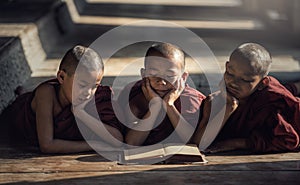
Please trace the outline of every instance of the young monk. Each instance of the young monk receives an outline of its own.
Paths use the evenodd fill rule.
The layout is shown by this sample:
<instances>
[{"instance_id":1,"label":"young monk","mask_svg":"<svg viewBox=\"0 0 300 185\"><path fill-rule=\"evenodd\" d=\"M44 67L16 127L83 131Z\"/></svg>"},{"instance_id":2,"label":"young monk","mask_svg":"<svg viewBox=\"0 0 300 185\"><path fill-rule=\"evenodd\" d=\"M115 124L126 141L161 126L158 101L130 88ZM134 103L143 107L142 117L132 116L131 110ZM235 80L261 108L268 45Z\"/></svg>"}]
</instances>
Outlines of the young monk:
<instances>
[{"instance_id":1,"label":"young monk","mask_svg":"<svg viewBox=\"0 0 300 185\"><path fill-rule=\"evenodd\" d=\"M226 103L216 108L225 110L223 119L214 119L208 124L220 124L224 125L211 146L206 150L209 152L220 152L239 149L245 149L257 152L271 152L294 151L299 150L300 118L300 100L273 77L268 76L272 60L268 51L260 45L255 43L247 43L240 46L232 52L229 60L226 64L226 69L223 80L223 87L220 92L212 93L205 101L203 111L203 118L198 129L192 140L193 142L198 143L206 138L201 138L208 121L212 103L217 104L227 99ZM291 89L294 89L294 93L297 94L297 86L293 85ZM220 111L211 116L216 118L221 111Z\"/></svg>"},{"instance_id":2,"label":"young monk","mask_svg":"<svg viewBox=\"0 0 300 185\"><path fill-rule=\"evenodd\" d=\"M104 137L99 129L95 129L95 124L101 124L95 117L95 115L90 115L88 110L83 107L92 107L93 102L89 101L95 96L95 101L100 118L103 123L105 128L118 140L122 141L123 137L121 133L121 128L118 121L115 116L111 104L111 88L100 85L103 75L104 66L101 58L93 49L78 45L66 52L60 64L57 74L57 78L41 83L34 91L23 94L18 97L10 108L13 115L12 120L14 136L18 133L27 141L32 144L38 145L41 151L45 153L66 153L88 151L92 149L84 139L76 123L73 111L79 116L84 116L81 120L85 125L106 142L118 146L118 142L109 140ZM80 69L76 69L80 63Z\"/></svg>"},{"instance_id":3,"label":"young monk","mask_svg":"<svg viewBox=\"0 0 300 185\"><path fill-rule=\"evenodd\" d=\"M141 69L141 75L143 79L127 85L121 93L118 99L121 107L125 107L125 112L126 122L128 129L125 138L126 143L130 145L152 145L162 141L169 137L166 142L181 142L188 141L194 131L198 121L199 106L206 96L185 84L189 74L185 70L185 56L183 51L176 46L168 43L156 43L147 50L144 62L145 67ZM175 135L170 136L174 131L176 127Z\"/></svg>"}]
</instances>

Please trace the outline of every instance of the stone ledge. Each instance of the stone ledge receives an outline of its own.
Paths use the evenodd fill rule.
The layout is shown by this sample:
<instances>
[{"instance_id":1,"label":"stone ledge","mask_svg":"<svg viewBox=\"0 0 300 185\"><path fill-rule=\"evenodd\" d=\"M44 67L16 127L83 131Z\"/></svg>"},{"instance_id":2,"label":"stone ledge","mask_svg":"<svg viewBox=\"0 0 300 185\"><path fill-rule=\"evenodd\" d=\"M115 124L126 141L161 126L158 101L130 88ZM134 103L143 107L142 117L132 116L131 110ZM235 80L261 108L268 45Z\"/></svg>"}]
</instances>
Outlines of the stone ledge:
<instances>
[{"instance_id":1,"label":"stone ledge","mask_svg":"<svg viewBox=\"0 0 300 185\"><path fill-rule=\"evenodd\" d=\"M0 113L15 99L15 95L14 91L18 85L21 85L27 81L35 70L40 67L47 57L47 53L56 44L57 40L61 39L62 33L60 26L59 17L64 9L62 9L64 2L60 0L48 0L42 1L30 0L26 1L18 0L13 1L5 1L1 2L0 13L0 81L2 85L0 88Z\"/></svg>"},{"instance_id":2,"label":"stone ledge","mask_svg":"<svg viewBox=\"0 0 300 185\"><path fill-rule=\"evenodd\" d=\"M0 50L0 85L1 83L0 90L0 112L2 112L9 103L15 99L15 95L14 91L18 85L22 84L30 77L31 71L26 58L20 39L15 37L16 38L11 38L6 41L2 46Z\"/></svg>"}]
</instances>

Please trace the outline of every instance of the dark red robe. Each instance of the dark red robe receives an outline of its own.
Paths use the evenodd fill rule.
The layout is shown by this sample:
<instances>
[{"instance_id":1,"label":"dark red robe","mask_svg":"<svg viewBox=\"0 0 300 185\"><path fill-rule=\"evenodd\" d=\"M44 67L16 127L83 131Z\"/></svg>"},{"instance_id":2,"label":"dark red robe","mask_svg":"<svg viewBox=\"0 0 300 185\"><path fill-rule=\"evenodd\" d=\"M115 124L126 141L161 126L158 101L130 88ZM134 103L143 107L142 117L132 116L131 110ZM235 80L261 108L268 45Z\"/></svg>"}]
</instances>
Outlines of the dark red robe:
<instances>
[{"instance_id":1,"label":"dark red robe","mask_svg":"<svg viewBox=\"0 0 300 185\"><path fill-rule=\"evenodd\" d=\"M246 138L249 147L258 152L294 151L299 149L300 119L300 99L296 97L273 77L268 77L270 80L270 84L265 88L261 90L258 90L250 96L245 104L241 104L228 120L216 139L216 141L235 138Z\"/></svg>"},{"instance_id":2,"label":"dark red robe","mask_svg":"<svg viewBox=\"0 0 300 185\"><path fill-rule=\"evenodd\" d=\"M284 88L287 88L294 96L298 96L299 98L299 93L297 89L297 88L294 83L287 83L283 85L286 87Z\"/></svg>"},{"instance_id":3,"label":"dark red robe","mask_svg":"<svg viewBox=\"0 0 300 185\"><path fill-rule=\"evenodd\" d=\"M189 124L196 128L199 118L199 110L202 100L206 98L204 95L195 89L190 87L187 85L178 99L174 103L177 109ZM127 103L128 97L126 97L126 94L129 94L129 102L131 110L135 113L137 118L142 119L149 109L148 102L145 97L141 89L142 79L134 84L129 84L124 88L119 97L119 103L123 108ZM150 145L155 144L162 141L167 138L170 139L167 141L174 142L181 142L181 140L177 134L174 134L172 137L168 138L174 131L174 128L167 115L166 115L162 121L157 127L153 128L149 134L143 145ZM130 87L133 85L132 89ZM130 90L130 94L128 93Z\"/></svg>"},{"instance_id":4,"label":"dark red robe","mask_svg":"<svg viewBox=\"0 0 300 185\"><path fill-rule=\"evenodd\" d=\"M20 95L9 108L10 113L13 117L11 118L13 129L14 134L19 133L27 142L31 144L38 145L37 131L36 126L36 118L34 113L31 108L31 103L35 94L35 90L32 92L30 92ZM54 122L54 138L58 139L71 140L83 140L82 135L77 125L76 121L72 112L71 111L71 105L64 108L58 115L53 118ZM110 87L106 86L99 86L96 91L95 98L96 105L99 116L102 122L119 129L121 133L123 129L122 126L116 117L113 110L111 100L111 96L112 92ZM58 95L59 84L57 80L53 79L43 83L48 83L54 86ZM90 106L95 106L94 102L87 105L86 109L89 109Z\"/></svg>"}]
</instances>

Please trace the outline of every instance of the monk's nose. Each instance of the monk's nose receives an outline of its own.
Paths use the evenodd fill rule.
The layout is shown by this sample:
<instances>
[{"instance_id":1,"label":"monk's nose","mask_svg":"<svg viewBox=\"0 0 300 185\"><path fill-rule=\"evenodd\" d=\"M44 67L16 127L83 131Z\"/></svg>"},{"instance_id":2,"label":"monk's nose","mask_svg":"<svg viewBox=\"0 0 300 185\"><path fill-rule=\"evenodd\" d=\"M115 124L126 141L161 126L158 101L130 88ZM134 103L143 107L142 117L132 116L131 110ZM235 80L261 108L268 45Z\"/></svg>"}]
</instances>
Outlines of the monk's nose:
<instances>
[{"instance_id":1,"label":"monk's nose","mask_svg":"<svg viewBox=\"0 0 300 185\"><path fill-rule=\"evenodd\" d=\"M163 85L164 85L168 84L165 82L167 81L161 78L160 78L156 80L156 83Z\"/></svg>"}]
</instances>

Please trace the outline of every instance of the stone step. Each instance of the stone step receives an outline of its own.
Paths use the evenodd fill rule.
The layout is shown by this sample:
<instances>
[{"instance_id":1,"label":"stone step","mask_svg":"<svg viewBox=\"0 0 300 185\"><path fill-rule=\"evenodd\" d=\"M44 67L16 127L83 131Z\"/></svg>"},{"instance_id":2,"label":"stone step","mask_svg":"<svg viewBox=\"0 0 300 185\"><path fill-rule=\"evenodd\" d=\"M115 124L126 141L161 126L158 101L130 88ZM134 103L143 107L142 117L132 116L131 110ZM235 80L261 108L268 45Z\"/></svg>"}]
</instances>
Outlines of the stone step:
<instances>
[{"instance_id":1,"label":"stone step","mask_svg":"<svg viewBox=\"0 0 300 185\"><path fill-rule=\"evenodd\" d=\"M220 15L225 16L241 15L241 11L245 15L243 11L243 4L241 0L229 0L225 1L217 0L195 0L179 1L181 0L165 1L167 0L162 1L154 0L155 1L143 0L130 1L112 0L109 1L105 0L74 0L75 4L80 15L110 16L113 17L133 17L140 18L163 19L183 19L196 20L200 18L208 18L212 16Z\"/></svg>"},{"instance_id":2,"label":"stone step","mask_svg":"<svg viewBox=\"0 0 300 185\"><path fill-rule=\"evenodd\" d=\"M127 0L123 1L119 0L66 0L71 11L77 15L72 17L75 23L85 27L92 28L96 31L102 33L121 25L144 20L162 20L171 22L183 26L199 35L206 36L213 36L221 34L226 37L246 37L254 39L259 38L263 38L267 40L280 42L291 43L298 46L298 42L295 42L295 34L291 34L291 31L284 30L285 24L281 24L275 27L268 20L264 19L261 13L252 10L255 3L250 0L193 0L181 1L177 0L173 1L163 1L153 0L155 1L143 0L131 1ZM284 39L279 35L285 34Z\"/></svg>"},{"instance_id":3,"label":"stone step","mask_svg":"<svg viewBox=\"0 0 300 185\"><path fill-rule=\"evenodd\" d=\"M66 0L73 24L73 26L67 23L64 29L68 29L70 31L77 29L82 30L82 34L84 34L84 30L89 30L90 40L94 40L99 36L116 27L141 21L158 20L185 27L198 35L212 37L219 35L230 38L246 38L250 40L262 39L274 42L292 43L293 39L291 35L286 35L284 38L280 36L281 32L276 32L276 29L270 30L271 28L267 27L261 17L251 14L245 10L243 2L247 0L242 1L239 3L230 3L233 5L221 5L217 6L209 5L209 0L201 0L201 2L206 2L208 5L202 5L204 10L208 10L207 13L202 14L203 11L191 13L191 16L183 17L192 11L186 11L181 17L179 16L175 17L171 13L169 18L164 18L164 15L169 16L168 12L164 13L165 12L156 13L157 17L140 16L140 13L136 13L132 12L133 16L113 16L114 13L120 13L112 8L120 4L124 1L100 1ZM160 6L158 5L153 5L150 1L134 1L130 3L126 1L130 7L134 5L145 6L145 10L152 6ZM100 10L103 3L113 4L111 8L106 8L105 11L109 11L102 14L96 12L103 12ZM226 10L229 12L216 11L211 11L207 6L214 8L221 8ZM94 11L90 10L86 7L94 7L96 13L89 13ZM183 7L196 8L193 6L181 6ZM235 8L235 11L228 10L228 8ZM148 25L143 25L144 29ZM160 5L164 7L169 5ZM190 3L187 0L187 5ZM216 1L220 3L223 1ZM75 6L77 4L84 4ZM181 8L175 10L179 11ZM168 3L172 4L173 1ZM149 3L145 5L145 2Z\"/></svg>"},{"instance_id":4,"label":"stone step","mask_svg":"<svg viewBox=\"0 0 300 185\"><path fill-rule=\"evenodd\" d=\"M74 22L80 24L102 25L109 26L117 26L130 23L131 22L143 20L151 20L155 19L173 22L188 28L219 29L263 29L263 24L256 19L248 16L247 13L242 10L241 6L242 2L239 0L231 0L225 1L215 0L211 1L203 0L198 1L188 0L183 2L177 1L145 1L141 0L133 1L121 1L83 0L66 0ZM147 15L147 12L153 12L152 9L162 9L160 12L150 13L154 15ZM217 9L215 11L210 8L215 8L226 9L227 12L223 12ZM169 7L175 9L172 11L168 11L163 9ZM230 9L227 8L236 8L236 12ZM238 13L234 16L230 15L233 13ZM119 10L118 8L122 9L124 10ZM138 10L139 12L132 10ZM122 12L126 12L123 15ZM193 11L188 9L193 9Z\"/></svg>"},{"instance_id":5,"label":"stone step","mask_svg":"<svg viewBox=\"0 0 300 185\"><path fill-rule=\"evenodd\" d=\"M39 38L43 48L47 53L51 49L53 44L60 38L61 34L57 18L58 20L57 14L60 10L64 3L60 0L44 0L40 1L36 0L15 0L11 1L8 0L1 1L0 12L0 21L1 25L20 25L22 26L31 25L37 29L37 35ZM18 29L12 28L11 30L17 31L18 30L22 31L22 28ZM1 31L5 31L5 27Z\"/></svg>"},{"instance_id":6,"label":"stone step","mask_svg":"<svg viewBox=\"0 0 300 185\"><path fill-rule=\"evenodd\" d=\"M31 77L31 73L37 70L37 69L46 58L47 53L53 46L60 37L61 33L57 25L57 14L63 2L59 0L45 0L41 1L33 0L16 0L12 1L8 0L0 1L0 37L2 41L0 43L0 63L1 69L0 78L2 86L0 93L0 114L10 102L14 100L15 96L14 91L18 85L22 85L27 80Z\"/></svg>"},{"instance_id":7,"label":"stone step","mask_svg":"<svg viewBox=\"0 0 300 185\"><path fill-rule=\"evenodd\" d=\"M171 0L173 1L167 0L133 0L135 1L129 0L74 0L77 1L83 2L91 4L101 3L120 4L140 5L160 5L160 6L164 5L175 6L175 5L180 6L194 6L215 7L232 7L239 6L243 3L242 2L241 0L207 0L187 0L183 1L179 0Z\"/></svg>"}]
</instances>

